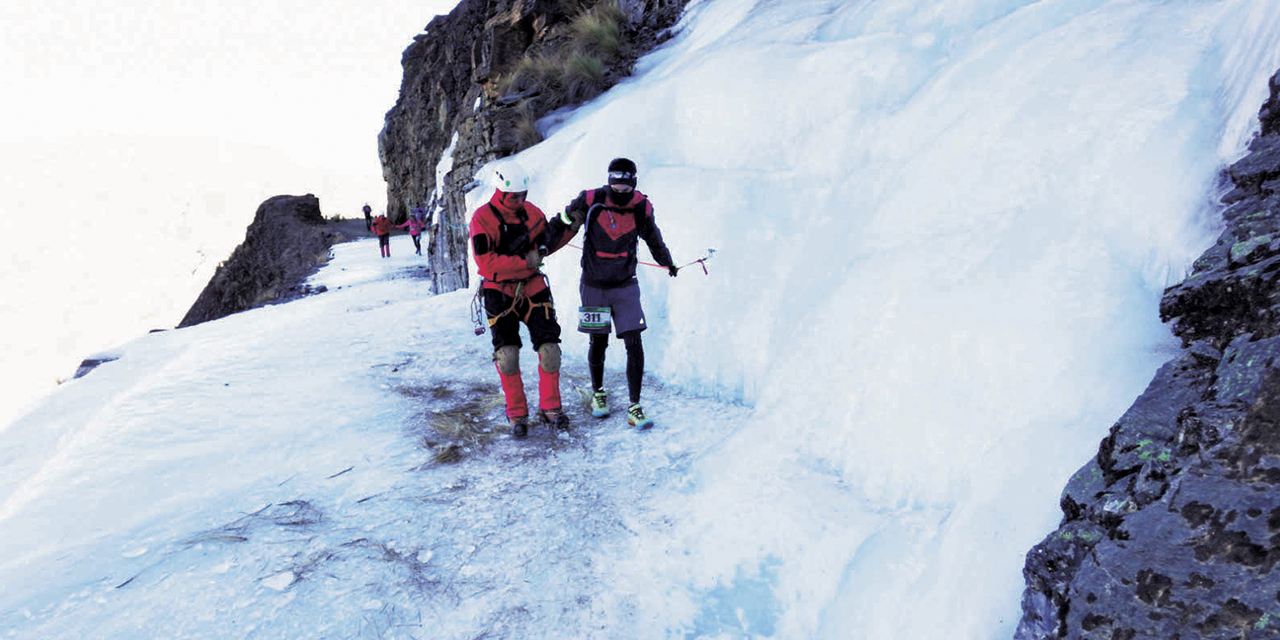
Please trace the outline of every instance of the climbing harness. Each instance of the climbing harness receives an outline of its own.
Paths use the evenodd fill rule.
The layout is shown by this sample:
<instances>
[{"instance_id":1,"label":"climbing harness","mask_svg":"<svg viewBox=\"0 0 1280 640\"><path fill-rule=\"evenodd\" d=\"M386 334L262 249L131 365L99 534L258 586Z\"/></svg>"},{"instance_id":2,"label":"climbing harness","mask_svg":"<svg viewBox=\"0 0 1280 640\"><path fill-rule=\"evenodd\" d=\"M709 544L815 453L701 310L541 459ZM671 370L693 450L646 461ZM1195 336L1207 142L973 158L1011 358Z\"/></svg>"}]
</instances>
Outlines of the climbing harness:
<instances>
[{"instance_id":1,"label":"climbing harness","mask_svg":"<svg viewBox=\"0 0 1280 640\"><path fill-rule=\"evenodd\" d=\"M478 336L483 335L485 331L485 325L492 327L503 317L514 312L522 299L528 303L528 308L520 319L527 324L535 308L542 307L548 320L554 316L554 306L553 301L535 303L523 294L525 280L518 283L510 306L499 314L487 318L487 311L484 306L482 293L486 280L482 279L473 298L471 311L474 325L474 333ZM542 276L545 282L546 274L537 274Z\"/></svg>"},{"instance_id":2,"label":"climbing harness","mask_svg":"<svg viewBox=\"0 0 1280 640\"><path fill-rule=\"evenodd\" d=\"M488 326L491 327L495 325L498 321L500 319L506 315L513 312L523 296L523 292L524 282L522 281L517 284L518 285L512 298L512 303L510 307L495 316L488 318Z\"/></svg>"}]
</instances>

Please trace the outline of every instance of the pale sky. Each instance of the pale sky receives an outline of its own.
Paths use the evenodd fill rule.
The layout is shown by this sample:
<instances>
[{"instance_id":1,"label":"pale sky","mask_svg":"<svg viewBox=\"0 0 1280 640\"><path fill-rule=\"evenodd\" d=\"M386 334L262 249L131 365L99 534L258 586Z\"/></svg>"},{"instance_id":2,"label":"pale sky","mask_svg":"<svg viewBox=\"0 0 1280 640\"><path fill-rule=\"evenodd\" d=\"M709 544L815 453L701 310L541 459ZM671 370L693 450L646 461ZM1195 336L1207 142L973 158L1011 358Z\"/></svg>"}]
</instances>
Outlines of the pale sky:
<instances>
[{"instance_id":1,"label":"pale sky","mask_svg":"<svg viewBox=\"0 0 1280 640\"><path fill-rule=\"evenodd\" d=\"M374 123L394 102L400 84L399 54L436 14L451 10L457 0L385 0L380 2L276 0L262 2L178 3L57 0L50 2L6 4L0 11L6 35L0 42L0 74L23 100L6 101L7 116L0 125L5 140L22 131L42 137L53 133L40 124L56 125L56 134L117 132L168 135L214 134L257 143L296 142L323 132L324 137L361 138L352 121L369 120L373 103Z\"/></svg>"},{"instance_id":2,"label":"pale sky","mask_svg":"<svg viewBox=\"0 0 1280 640\"><path fill-rule=\"evenodd\" d=\"M0 424L10 408L70 374L80 359L155 328L174 327L214 271L240 241L259 203L273 195L315 193L325 216L357 217L364 201L382 209L386 192L377 155L377 135L400 90L402 52L436 15L448 13L458 0L265 0L198 3L19 0L0 4L0 74L6 89L0 108L0 364L0 383L9 391L0 403Z\"/></svg>"}]
</instances>

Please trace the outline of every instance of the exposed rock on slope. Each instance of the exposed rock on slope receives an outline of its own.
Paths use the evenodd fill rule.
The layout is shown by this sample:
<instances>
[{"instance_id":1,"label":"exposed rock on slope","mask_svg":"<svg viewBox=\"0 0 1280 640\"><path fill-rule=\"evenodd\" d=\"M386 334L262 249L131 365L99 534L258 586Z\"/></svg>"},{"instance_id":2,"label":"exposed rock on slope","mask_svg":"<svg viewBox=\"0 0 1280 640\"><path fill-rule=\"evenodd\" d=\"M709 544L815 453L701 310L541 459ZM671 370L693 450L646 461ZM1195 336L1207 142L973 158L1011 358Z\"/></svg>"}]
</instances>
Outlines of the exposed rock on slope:
<instances>
[{"instance_id":1,"label":"exposed rock on slope","mask_svg":"<svg viewBox=\"0 0 1280 640\"><path fill-rule=\"evenodd\" d=\"M433 291L440 293L468 287L466 193L477 169L491 160L511 155L537 142L538 136L528 124L563 104L528 90L505 95L506 81L525 60L567 45L564 27L584 11L611 0L462 0L449 15L436 17L402 54L403 78L397 103L387 114L378 147L387 187L387 215L399 223L418 205L430 211L432 226L426 233ZM627 42L614 66L602 69L595 86L601 91L627 76L635 59L660 42L666 29L675 23L688 0L616 0L623 16L622 37ZM588 100L596 91L580 97Z\"/></svg>"},{"instance_id":2,"label":"exposed rock on slope","mask_svg":"<svg viewBox=\"0 0 1280 640\"><path fill-rule=\"evenodd\" d=\"M259 207L243 241L217 270L178 326L185 327L216 319L265 304L294 298L305 293L301 282L329 257L329 248L334 244L352 239L353 235L326 222L321 213L318 200L312 193L302 196L279 195L264 201ZM363 230L363 221L359 221L359 228Z\"/></svg>"},{"instance_id":3,"label":"exposed rock on slope","mask_svg":"<svg viewBox=\"0 0 1280 640\"><path fill-rule=\"evenodd\" d=\"M1196 262L1188 279L1164 292L1160 315L1183 341L1183 352L1159 370L1147 389L1111 429L1095 457L1073 477L1060 498L1064 518L1059 528L1029 552L1024 570L1027 583L1016 639L1167 640L1280 638L1280 382L1280 162L1280 76L1271 78L1271 95L1260 112L1261 130L1246 156L1227 169L1234 189L1224 197L1226 230Z\"/></svg>"}]
</instances>

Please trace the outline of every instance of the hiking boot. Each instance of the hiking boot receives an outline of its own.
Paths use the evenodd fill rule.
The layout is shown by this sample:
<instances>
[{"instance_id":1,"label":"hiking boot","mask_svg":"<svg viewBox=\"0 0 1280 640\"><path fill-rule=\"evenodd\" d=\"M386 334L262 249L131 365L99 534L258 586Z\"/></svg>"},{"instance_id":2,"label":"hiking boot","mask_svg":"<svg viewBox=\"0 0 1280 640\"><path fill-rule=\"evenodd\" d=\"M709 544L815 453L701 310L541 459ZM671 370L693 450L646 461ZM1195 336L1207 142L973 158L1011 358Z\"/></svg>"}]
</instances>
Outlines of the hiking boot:
<instances>
[{"instance_id":1,"label":"hiking boot","mask_svg":"<svg viewBox=\"0 0 1280 640\"><path fill-rule=\"evenodd\" d=\"M569 420L565 414L561 411L555 410L542 410L540 413L541 420L553 430L567 430L570 425Z\"/></svg>"},{"instance_id":2,"label":"hiking boot","mask_svg":"<svg viewBox=\"0 0 1280 640\"><path fill-rule=\"evenodd\" d=\"M611 413L608 407L607 400L607 394L603 391L596 391L591 398L591 409L593 417L600 418L607 417Z\"/></svg>"},{"instance_id":3,"label":"hiking boot","mask_svg":"<svg viewBox=\"0 0 1280 640\"><path fill-rule=\"evenodd\" d=\"M637 403L630 406L627 411L627 415L628 423L641 429L647 429L653 425L653 421L646 416L640 404Z\"/></svg>"},{"instance_id":4,"label":"hiking boot","mask_svg":"<svg viewBox=\"0 0 1280 640\"><path fill-rule=\"evenodd\" d=\"M512 433L513 438L526 438L528 431L528 423L526 417L518 417L510 418Z\"/></svg>"}]
</instances>

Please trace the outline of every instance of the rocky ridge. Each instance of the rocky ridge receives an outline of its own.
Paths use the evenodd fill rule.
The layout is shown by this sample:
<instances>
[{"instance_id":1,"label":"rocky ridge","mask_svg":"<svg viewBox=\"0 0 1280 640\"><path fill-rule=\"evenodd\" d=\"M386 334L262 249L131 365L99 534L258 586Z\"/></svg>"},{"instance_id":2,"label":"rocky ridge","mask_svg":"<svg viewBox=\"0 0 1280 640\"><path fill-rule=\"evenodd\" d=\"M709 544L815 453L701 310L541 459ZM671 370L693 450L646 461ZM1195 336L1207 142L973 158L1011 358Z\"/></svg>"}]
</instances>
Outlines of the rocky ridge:
<instances>
[{"instance_id":1,"label":"rocky ridge","mask_svg":"<svg viewBox=\"0 0 1280 640\"><path fill-rule=\"evenodd\" d=\"M301 196L281 195L267 199L258 207L253 222L247 227L245 239L218 268L180 323L179 328L195 325L263 305L295 299L311 292L303 281L329 258L329 250L333 244L353 239L361 235L352 229L364 230L364 221L356 221L358 226L329 223L322 216L318 199L312 193Z\"/></svg>"},{"instance_id":2,"label":"rocky ridge","mask_svg":"<svg viewBox=\"0 0 1280 640\"><path fill-rule=\"evenodd\" d=\"M1163 640L1280 638L1280 478L1280 236L1280 72L1270 80L1270 96L1259 112L1261 127L1246 156L1226 169L1232 189L1223 197L1225 231L1195 263L1188 278L1164 292L1159 313L1183 343L1182 353L1165 364L1101 443L1097 455L1071 478L1060 499L1064 517L1059 527L1028 553L1024 570L1026 582L1016 640Z\"/></svg>"},{"instance_id":3,"label":"rocky ridge","mask_svg":"<svg viewBox=\"0 0 1280 640\"><path fill-rule=\"evenodd\" d=\"M476 170L487 162L519 152L537 142L522 123L544 116L557 106L521 93L505 95L503 81L525 58L566 45L561 27L581 12L603 2L616 2L625 18L626 41L636 43L619 65L605 70L604 88L628 76L635 59L663 40L689 0L463 0L446 16L437 16L402 54L403 78L397 102L387 114L379 139L379 152L387 188L387 215L398 224L418 205L430 211L431 225L427 232L432 291L442 293L469 286L465 194L471 187ZM443 184L437 184L437 169L443 171Z\"/></svg>"}]
</instances>

